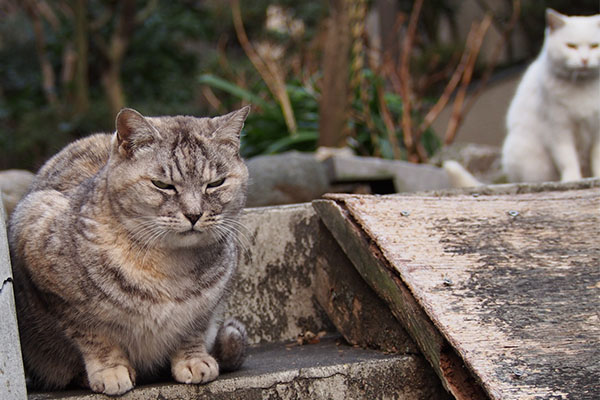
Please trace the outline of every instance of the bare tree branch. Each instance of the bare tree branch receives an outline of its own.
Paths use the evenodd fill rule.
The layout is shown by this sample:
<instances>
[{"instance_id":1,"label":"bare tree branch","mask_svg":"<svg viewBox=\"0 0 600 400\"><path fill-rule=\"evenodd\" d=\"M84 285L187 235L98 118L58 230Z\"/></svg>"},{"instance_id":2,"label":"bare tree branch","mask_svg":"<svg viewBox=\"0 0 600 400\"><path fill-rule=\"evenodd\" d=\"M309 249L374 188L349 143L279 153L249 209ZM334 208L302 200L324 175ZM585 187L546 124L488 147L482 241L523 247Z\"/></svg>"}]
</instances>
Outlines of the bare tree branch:
<instances>
[{"instance_id":1,"label":"bare tree branch","mask_svg":"<svg viewBox=\"0 0 600 400\"><path fill-rule=\"evenodd\" d=\"M498 62L503 51L510 39L510 35L518 21L521 9L521 0L513 0L512 14L507 24L504 26L501 37L496 44L492 54L478 86L470 97L465 107L464 114L468 113L483 91L487 84Z\"/></svg>"},{"instance_id":2,"label":"bare tree branch","mask_svg":"<svg viewBox=\"0 0 600 400\"><path fill-rule=\"evenodd\" d=\"M463 104L469 84L470 84L474 68L484 38L491 24L492 19L491 14L486 14L486 15L477 28L476 33L469 48L469 56L463 75L461 85L458 91L453 104L453 111L444 136L444 143L447 145L452 143L464 116Z\"/></svg>"},{"instance_id":3,"label":"bare tree branch","mask_svg":"<svg viewBox=\"0 0 600 400\"><path fill-rule=\"evenodd\" d=\"M239 0L232 0L232 13L235 31L241 46L252 63L267 85L272 94L279 102L288 129L292 135L296 135L297 127L292 107L285 85L283 74L276 64L267 60L263 60L251 44L246 34L243 24L239 2Z\"/></svg>"},{"instance_id":4,"label":"bare tree branch","mask_svg":"<svg viewBox=\"0 0 600 400\"><path fill-rule=\"evenodd\" d=\"M469 58L469 49L473 40L473 38L476 33L476 27L472 26L467 36L465 49L464 50L460 61L438 100L426 115L418 130L419 134L421 134L427 130L446 106L452 94L460 82Z\"/></svg>"},{"instance_id":5,"label":"bare tree branch","mask_svg":"<svg viewBox=\"0 0 600 400\"><path fill-rule=\"evenodd\" d=\"M108 11L111 16L107 21L104 13L95 21L94 26L96 30L93 35L94 41L108 62L108 66L102 73L102 81L112 114L116 114L119 110L125 106L125 96L120 76L123 61L136 24L136 15L135 0L123 0L112 5L112 11ZM118 18L117 24L110 37L108 42L102 37L98 31L102 26L100 24L108 22L111 18Z\"/></svg>"},{"instance_id":6,"label":"bare tree branch","mask_svg":"<svg viewBox=\"0 0 600 400\"><path fill-rule=\"evenodd\" d=\"M403 106L401 123L403 132L404 143L406 148L409 161L418 162L418 156L415 151L415 144L413 136L412 121L411 115L412 95L410 73L410 58L418 21L424 0L415 0L410 16L406 34L403 43L400 66L400 94L403 100Z\"/></svg>"}]
</instances>

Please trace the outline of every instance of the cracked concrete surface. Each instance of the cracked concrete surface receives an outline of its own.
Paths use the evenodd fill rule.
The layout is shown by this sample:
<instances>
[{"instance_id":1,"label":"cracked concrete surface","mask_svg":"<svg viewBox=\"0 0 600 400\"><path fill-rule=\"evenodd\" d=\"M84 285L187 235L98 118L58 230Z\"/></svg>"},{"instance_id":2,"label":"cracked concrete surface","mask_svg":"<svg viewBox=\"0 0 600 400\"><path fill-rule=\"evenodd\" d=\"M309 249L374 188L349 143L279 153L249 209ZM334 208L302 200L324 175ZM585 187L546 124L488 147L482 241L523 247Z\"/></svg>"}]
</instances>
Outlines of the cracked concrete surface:
<instances>
[{"instance_id":1,"label":"cracked concrete surface","mask_svg":"<svg viewBox=\"0 0 600 400\"><path fill-rule=\"evenodd\" d=\"M251 349L248 359L240 371L222 375L215 381L203 386L168 383L158 383L139 387L122 397L123 400L202 399L238 399L243 400L266 399L280 400L297 399L364 399L368 398L389 399L449 399L434 373L420 355L387 355L376 351L357 348L338 343L338 337L329 337L316 344L300 346L288 343L265 344ZM105 396L80 391L57 394L30 394L30 400L62 399L67 400L106 400Z\"/></svg>"},{"instance_id":2,"label":"cracked concrete surface","mask_svg":"<svg viewBox=\"0 0 600 400\"><path fill-rule=\"evenodd\" d=\"M226 316L232 316L245 323L251 344L292 340L302 333L308 330L316 333L320 331L335 331L335 327L331 324L315 298L313 289L315 276L318 224L319 220L310 203L303 204L245 209L240 222L243 226L243 242L247 245L242 255L231 294L227 302Z\"/></svg>"},{"instance_id":3,"label":"cracked concrete surface","mask_svg":"<svg viewBox=\"0 0 600 400\"><path fill-rule=\"evenodd\" d=\"M5 286L10 283L11 285L12 283L12 278L10 277L8 277L4 279L1 286L0 287L0 294L3 291Z\"/></svg>"}]
</instances>

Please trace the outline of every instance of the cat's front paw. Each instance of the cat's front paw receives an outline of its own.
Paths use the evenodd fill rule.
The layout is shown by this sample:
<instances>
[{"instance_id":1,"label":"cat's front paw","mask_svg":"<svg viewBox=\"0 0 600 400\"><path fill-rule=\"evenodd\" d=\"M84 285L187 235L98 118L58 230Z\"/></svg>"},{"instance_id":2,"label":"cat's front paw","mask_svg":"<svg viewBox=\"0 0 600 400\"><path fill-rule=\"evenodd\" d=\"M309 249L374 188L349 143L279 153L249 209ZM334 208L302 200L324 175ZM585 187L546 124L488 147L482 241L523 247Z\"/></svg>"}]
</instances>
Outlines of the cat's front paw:
<instances>
[{"instance_id":1,"label":"cat's front paw","mask_svg":"<svg viewBox=\"0 0 600 400\"><path fill-rule=\"evenodd\" d=\"M109 395L120 395L127 392L133 388L135 379L132 375L131 371L125 366L121 365L117 365L117 366L104 369L94 372L88 377L91 390Z\"/></svg>"},{"instance_id":2,"label":"cat's front paw","mask_svg":"<svg viewBox=\"0 0 600 400\"><path fill-rule=\"evenodd\" d=\"M172 366L172 373L175 380L181 383L192 384L200 384L209 382L215 380L219 374L219 368L216 360L208 354L202 354L175 362Z\"/></svg>"}]
</instances>

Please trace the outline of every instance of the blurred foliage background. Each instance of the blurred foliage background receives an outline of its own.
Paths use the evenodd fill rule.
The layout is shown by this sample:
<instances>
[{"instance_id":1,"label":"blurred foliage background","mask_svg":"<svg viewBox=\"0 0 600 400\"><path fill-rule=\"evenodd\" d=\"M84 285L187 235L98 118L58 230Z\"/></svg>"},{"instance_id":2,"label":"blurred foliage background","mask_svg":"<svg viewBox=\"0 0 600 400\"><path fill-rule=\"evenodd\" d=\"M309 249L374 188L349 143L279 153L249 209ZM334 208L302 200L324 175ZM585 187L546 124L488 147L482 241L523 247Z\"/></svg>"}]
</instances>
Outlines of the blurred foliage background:
<instances>
[{"instance_id":1,"label":"blurred foliage background","mask_svg":"<svg viewBox=\"0 0 600 400\"><path fill-rule=\"evenodd\" d=\"M461 98L473 81L487 81L491 72L535 57L543 40L544 10L548 6L568 14L598 13L597 0L514 1L472 1L485 15L471 27L470 36L456 34L460 0L351 0L309 1L131 0L0 0L0 169L13 168L37 169L46 159L70 141L93 132L113 130L115 113L124 106L135 108L145 115L186 114L200 116L227 112L249 102L254 107L245 127L242 151L245 157L291 150L313 151L319 145L352 147L358 154L423 162L443 144L452 142L457 127L450 127L443 137L432 132L430 125L442 106ZM478 51L491 25L500 33L497 46L504 56L481 59ZM525 54L511 54L511 34L517 29L526 39ZM462 108L458 107L454 124L460 124ZM449 33L442 39L438 28L449 27Z\"/></svg>"}]
</instances>

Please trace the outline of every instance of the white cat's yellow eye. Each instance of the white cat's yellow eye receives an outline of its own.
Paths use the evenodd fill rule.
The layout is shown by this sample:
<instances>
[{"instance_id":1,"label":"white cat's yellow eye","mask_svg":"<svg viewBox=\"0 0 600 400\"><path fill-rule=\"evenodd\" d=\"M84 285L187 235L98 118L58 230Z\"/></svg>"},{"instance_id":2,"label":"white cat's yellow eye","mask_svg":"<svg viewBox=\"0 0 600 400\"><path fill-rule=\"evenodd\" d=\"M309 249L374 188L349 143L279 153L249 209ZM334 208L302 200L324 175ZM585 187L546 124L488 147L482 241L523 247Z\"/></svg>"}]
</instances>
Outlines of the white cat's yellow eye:
<instances>
[{"instance_id":1,"label":"white cat's yellow eye","mask_svg":"<svg viewBox=\"0 0 600 400\"><path fill-rule=\"evenodd\" d=\"M590 43L590 48L593 49L595 49L599 47L599 43L592 43L591 45Z\"/></svg>"},{"instance_id":2,"label":"white cat's yellow eye","mask_svg":"<svg viewBox=\"0 0 600 400\"><path fill-rule=\"evenodd\" d=\"M215 188L221 186L225 182L225 178L224 178L217 180L207 184L207 188Z\"/></svg>"},{"instance_id":3,"label":"white cat's yellow eye","mask_svg":"<svg viewBox=\"0 0 600 400\"><path fill-rule=\"evenodd\" d=\"M577 49L578 47L578 45L574 43L566 43L566 46L572 49Z\"/></svg>"},{"instance_id":4,"label":"white cat's yellow eye","mask_svg":"<svg viewBox=\"0 0 600 400\"><path fill-rule=\"evenodd\" d=\"M175 190L175 188L173 185L165 183L161 181L155 180L151 180L152 184L158 188L160 189L167 190Z\"/></svg>"}]
</instances>

